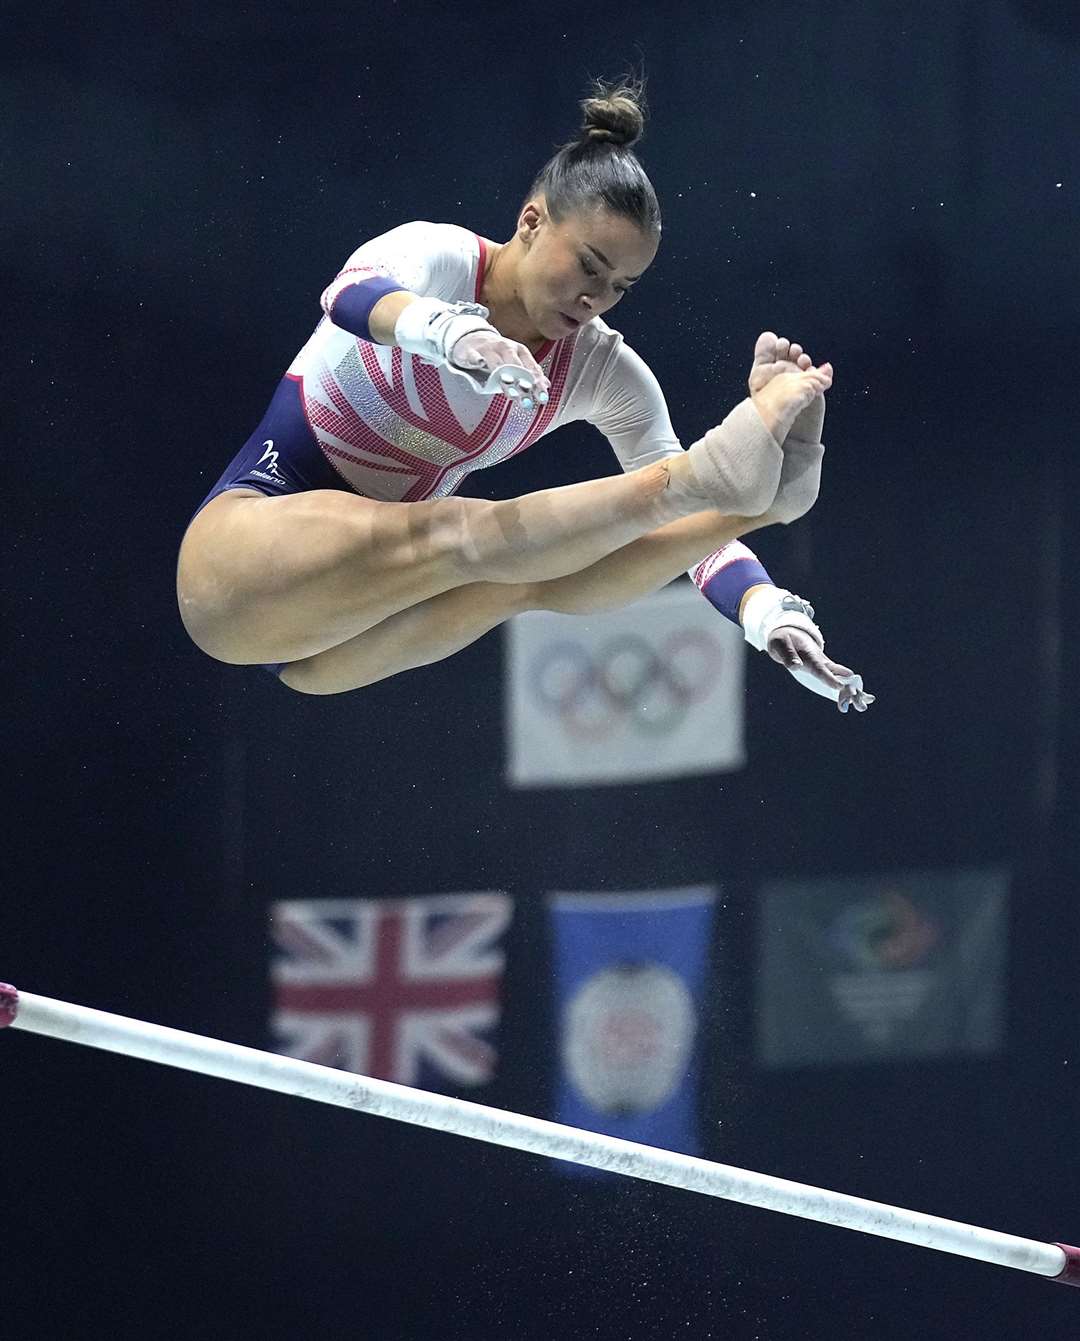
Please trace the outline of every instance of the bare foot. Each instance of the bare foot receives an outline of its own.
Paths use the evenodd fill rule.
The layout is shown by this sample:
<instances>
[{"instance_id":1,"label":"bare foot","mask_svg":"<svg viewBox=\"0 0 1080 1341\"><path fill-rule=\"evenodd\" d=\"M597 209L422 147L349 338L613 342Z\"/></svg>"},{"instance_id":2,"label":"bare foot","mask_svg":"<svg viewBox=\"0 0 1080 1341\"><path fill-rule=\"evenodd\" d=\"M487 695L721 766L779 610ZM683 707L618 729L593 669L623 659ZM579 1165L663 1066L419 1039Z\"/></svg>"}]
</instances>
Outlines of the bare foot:
<instances>
[{"instance_id":1,"label":"bare foot","mask_svg":"<svg viewBox=\"0 0 1080 1341\"><path fill-rule=\"evenodd\" d=\"M757 340L749 382L753 410L744 403L684 455L667 461L670 499L698 509L709 504L732 515L763 516L780 501L780 509L771 520L788 521L801 514L815 501L820 470L820 452L813 475L813 489L799 487L796 498L792 493L793 482L807 474L805 462L788 461L781 448L800 413L814 414L818 406L823 418L824 392L832 385L832 365L815 368L801 347L766 331ZM779 496L785 466L789 477L783 498Z\"/></svg>"},{"instance_id":2,"label":"bare foot","mask_svg":"<svg viewBox=\"0 0 1080 1341\"><path fill-rule=\"evenodd\" d=\"M769 331L765 331L758 338L754 348L753 361L748 380L748 388L751 395L760 390L777 375L804 371L813 366L810 356L804 352L803 347Z\"/></svg>"},{"instance_id":3,"label":"bare foot","mask_svg":"<svg viewBox=\"0 0 1080 1341\"><path fill-rule=\"evenodd\" d=\"M754 358L748 382L751 398L761 417L777 441L783 442L799 414L827 391L832 383L833 368L829 362L816 368L801 346L771 332L762 332L755 345Z\"/></svg>"}]
</instances>

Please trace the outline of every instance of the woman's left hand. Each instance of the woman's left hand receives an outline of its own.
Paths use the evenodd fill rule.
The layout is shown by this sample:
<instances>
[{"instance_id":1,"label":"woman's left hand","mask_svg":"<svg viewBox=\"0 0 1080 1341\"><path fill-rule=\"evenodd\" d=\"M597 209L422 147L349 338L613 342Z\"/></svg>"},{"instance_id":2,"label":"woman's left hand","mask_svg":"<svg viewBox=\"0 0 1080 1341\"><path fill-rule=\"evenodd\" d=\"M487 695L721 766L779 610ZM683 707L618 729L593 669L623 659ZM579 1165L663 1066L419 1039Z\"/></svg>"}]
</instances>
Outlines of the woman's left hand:
<instances>
[{"instance_id":1,"label":"woman's left hand","mask_svg":"<svg viewBox=\"0 0 1080 1341\"><path fill-rule=\"evenodd\" d=\"M801 628L781 625L773 631L765 647L771 658L787 668L804 686L830 698L835 696L840 712L845 713L852 707L858 712L865 712L868 706L875 701L875 696L864 691L862 677L846 667L829 659L811 635Z\"/></svg>"}]
</instances>

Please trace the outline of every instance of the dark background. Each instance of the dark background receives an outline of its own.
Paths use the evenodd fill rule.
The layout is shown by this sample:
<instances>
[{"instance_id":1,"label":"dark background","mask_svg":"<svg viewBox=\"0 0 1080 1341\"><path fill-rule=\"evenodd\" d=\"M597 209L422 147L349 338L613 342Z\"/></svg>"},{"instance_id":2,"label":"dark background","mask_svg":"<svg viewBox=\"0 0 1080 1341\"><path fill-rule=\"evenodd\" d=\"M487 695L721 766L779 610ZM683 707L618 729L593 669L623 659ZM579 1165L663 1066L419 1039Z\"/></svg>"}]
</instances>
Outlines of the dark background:
<instances>
[{"instance_id":1,"label":"dark background","mask_svg":"<svg viewBox=\"0 0 1080 1341\"><path fill-rule=\"evenodd\" d=\"M1071 716L1080 548L1076 540L1080 33L1073 6L1032 3L513 6L285 5L209 7L18 5L5 14L2 81L3 605L7 805L0 974L29 990L268 1047L267 903L302 895L385 896L500 887L515 895L498 1078L483 1100L544 1115L551 1085L543 891L722 881L703 1121L713 1158L1038 1239L1078 1237L1076 742ZM664 243L648 278L612 318L661 378L678 432L689 442L740 398L754 336L771 326L835 363L824 494L808 519L752 541L777 580L813 599L834 655L857 666L880 700L868 716L843 718L759 656L750 665L746 771L666 785L510 794L503 787L498 633L450 661L338 699L303 699L259 672L216 665L188 643L174 608L174 555L189 514L259 418L279 376L316 322L319 292L359 241L413 217L458 222L502 241L534 172L574 128L588 79L645 60L653 115L640 152L664 206ZM720 1338L1065 1337L1080 1332L1080 1296L1031 1276L632 1182L568 1183L538 1159L11 1033L2 1043L0 1314L13 1337ZM764 878L999 864L1014 870L1006 1049L993 1059L763 1074L751 1062L754 895ZM564 431L468 490L499 497L616 469L599 434Z\"/></svg>"}]
</instances>

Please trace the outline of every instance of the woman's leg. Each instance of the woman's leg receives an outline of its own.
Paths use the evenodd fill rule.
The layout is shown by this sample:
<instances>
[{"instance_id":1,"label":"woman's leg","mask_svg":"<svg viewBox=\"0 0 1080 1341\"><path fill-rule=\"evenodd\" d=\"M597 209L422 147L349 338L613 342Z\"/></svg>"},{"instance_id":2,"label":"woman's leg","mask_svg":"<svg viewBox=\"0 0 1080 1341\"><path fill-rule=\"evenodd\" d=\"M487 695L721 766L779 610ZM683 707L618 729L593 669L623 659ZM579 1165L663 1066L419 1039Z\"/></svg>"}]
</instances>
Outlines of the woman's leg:
<instances>
[{"instance_id":1,"label":"woman's leg","mask_svg":"<svg viewBox=\"0 0 1080 1341\"><path fill-rule=\"evenodd\" d=\"M684 483L686 455L655 463L636 472L548 490L501 502L454 498L404 504L377 502L339 491L319 490L271 498L246 490L231 490L212 500L191 523L181 548L177 579L180 610L188 631L199 646L218 659L242 664L299 660L338 645L412 605L467 583L533 583L575 572L671 520L701 512L709 504Z\"/></svg>"},{"instance_id":2,"label":"woman's leg","mask_svg":"<svg viewBox=\"0 0 1080 1341\"><path fill-rule=\"evenodd\" d=\"M704 555L756 527L757 519L729 518L711 511L672 523L608 555L580 572L536 583L472 583L435 596L398 613L336 647L284 667L281 681L298 691L313 694L332 694L357 688L452 655L516 613L533 608L578 614L617 608L667 584Z\"/></svg>"},{"instance_id":3,"label":"woman's leg","mask_svg":"<svg viewBox=\"0 0 1080 1341\"><path fill-rule=\"evenodd\" d=\"M577 573L655 529L715 509L717 497L761 504L741 511L763 511L773 502L782 467L781 444L799 410L827 388L830 374L813 368L770 380L721 423L688 450L630 473L542 491L499 503L456 498L413 503L382 503L330 489L270 498L249 490L228 490L207 504L189 526L179 556L177 586L182 619L194 641L211 656L233 663L291 662L313 657L438 594L472 583L527 584Z\"/></svg>"}]
</instances>

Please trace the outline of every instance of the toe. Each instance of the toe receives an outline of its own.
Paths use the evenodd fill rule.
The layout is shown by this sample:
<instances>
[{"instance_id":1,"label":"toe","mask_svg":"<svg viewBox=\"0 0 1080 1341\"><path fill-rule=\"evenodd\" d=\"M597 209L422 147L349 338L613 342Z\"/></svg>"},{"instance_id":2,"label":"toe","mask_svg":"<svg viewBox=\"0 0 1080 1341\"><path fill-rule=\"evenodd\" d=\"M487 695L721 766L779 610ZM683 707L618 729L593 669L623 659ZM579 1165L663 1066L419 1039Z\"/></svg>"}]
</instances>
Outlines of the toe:
<instances>
[{"instance_id":1,"label":"toe","mask_svg":"<svg viewBox=\"0 0 1080 1341\"><path fill-rule=\"evenodd\" d=\"M778 337L776 341L776 353L774 357L782 360L787 358L790 343L785 337Z\"/></svg>"},{"instance_id":2,"label":"toe","mask_svg":"<svg viewBox=\"0 0 1080 1341\"><path fill-rule=\"evenodd\" d=\"M772 362L776 357L775 351L778 337L772 331L765 331L760 334L756 342L754 350L754 362Z\"/></svg>"}]
</instances>

